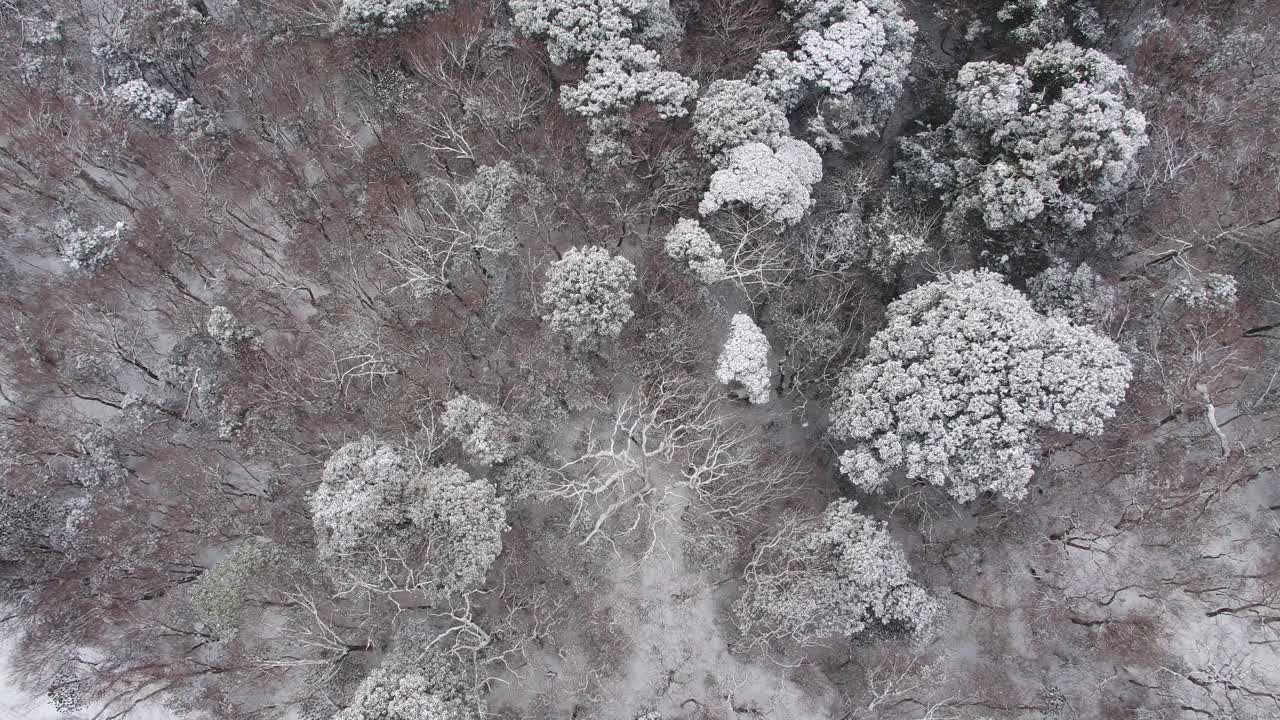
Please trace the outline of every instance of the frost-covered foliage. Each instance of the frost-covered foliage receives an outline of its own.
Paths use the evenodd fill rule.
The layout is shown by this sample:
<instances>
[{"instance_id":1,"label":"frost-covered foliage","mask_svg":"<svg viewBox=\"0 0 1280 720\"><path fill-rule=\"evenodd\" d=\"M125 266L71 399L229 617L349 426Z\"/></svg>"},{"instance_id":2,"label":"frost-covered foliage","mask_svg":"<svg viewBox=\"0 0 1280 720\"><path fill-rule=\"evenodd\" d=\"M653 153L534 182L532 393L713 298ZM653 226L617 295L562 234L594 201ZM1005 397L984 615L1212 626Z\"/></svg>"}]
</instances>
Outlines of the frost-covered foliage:
<instances>
[{"instance_id":1,"label":"frost-covered foliage","mask_svg":"<svg viewBox=\"0 0 1280 720\"><path fill-rule=\"evenodd\" d=\"M1044 315L1061 316L1078 325L1098 324L1108 319L1112 314L1116 301L1116 290L1105 284L1100 276L1084 263L1073 269L1064 263L1056 263L1028 281L1028 293L1036 310Z\"/></svg>"},{"instance_id":2,"label":"frost-covered foliage","mask_svg":"<svg viewBox=\"0 0 1280 720\"><path fill-rule=\"evenodd\" d=\"M624 257L611 255L607 250L597 247L571 248L550 269L541 299L552 309L548 321L554 330L565 335L578 347L591 348L618 336L624 325L634 314L629 305L636 278L634 265Z\"/></svg>"},{"instance_id":3,"label":"frost-covered foliage","mask_svg":"<svg viewBox=\"0 0 1280 720\"><path fill-rule=\"evenodd\" d=\"M339 29L362 33L391 33L403 27L415 19L425 14L445 10L449 5L449 0L343 0L337 16L336 23Z\"/></svg>"},{"instance_id":4,"label":"frost-covered foliage","mask_svg":"<svg viewBox=\"0 0 1280 720\"><path fill-rule=\"evenodd\" d=\"M872 339L866 359L844 371L833 399L831 430L834 438L852 443L841 457L841 469L854 484L867 491L879 490L900 468L907 478L945 487L954 498L966 503L982 492L994 492L1012 500L1024 497L1038 454L1037 430L1093 435L1102 432L1104 420L1113 416L1131 378L1130 364L1113 341L1088 329L1036 313L1029 300L994 273L966 271L921 286L888 305L887 326Z\"/></svg>"},{"instance_id":5,"label":"frost-covered foliage","mask_svg":"<svg viewBox=\"0 0 1280 720\"><path fill-rule=\"evenodd\" d=\"M464 696L440 681L440 674L429 668L414 669L398 666L394 668L377 667L361 682L350 704L334 716L332 720L479 720L479 713L466 700Z\"/></svg>"},{"instance_id":6,"label":"frost-covered foliage","mask_svg":"<svg viewBox=\"0 0 1280 720\"><path fill-rule=\"evenodd\" d=\"M561 64L576 58L589 58L610 42L622 38L632 38L641 42L661 40L674 35L678 30L668 2L664 0L512 0L513 24L524 35L546 39L548 52L553 63Z\"/></svg>"},{"instance_id":7,"label":"frost-covered foliage","mask_svg":"<svg viewBox=\"0 0 1280 720\"><path fill-rule=\"evenodd\" d=\"M518 455L527 447L532 429L517 417L499 410L490 404L466 395L460 395L446 402L442 422L445 428L460 439L464 450L477 462L493 465L505 463Z\"/></svg>"},{"instance_id":8,"label":"frost-covered foliage","mask_svg":"<svg viewBox=\"0 0 1280 720\"><path fill-rule=\"evenodd\" d=\"M834 638L853 636L873 626L886 626L922 633L929 631L941 606L910 578L910 568L898 543L894 541L883 524L856 512L857 503L841 498L827 507L819 521L788 520L777 534L760 544L745 572L743 595L733 608L745 633L766 639L783 639L806 644Z\"/></svg>"},{"instance_id":9,"label":"frost-covered foliage","mask_svg":"<svg viewBox=\"0 0 1280 720\"><path fill-rule=\"evenodd\" d=\"M1083 229L1103 204L1124 192L1137 169L1136 155L1147 143L1145 116L1126 101L1127 71L1099 52L1061 43L1031 52L1020 67L991 62L968 63L960 71L954 98L955 111L947 124L904 143L907 175L915 182L942 192L944 200L952 205L952 224L970 214L978 215L989 230L1000 230L1042 219L1070 229Z\"/></svg>"},{"instance_id":10,"label":"frost-covered foliage","mask_svg":"<svg viewBox=\"0 0 1280 720\"><path fill-rule=\"evenodd\" d=\"M227 307L219 305L212 308L206 322L206 331L212 339L218 343L220 347L229 352L233 352L255 337L255 331L238 320Z\"/></svg>"},{"instance_id":11,"label":"frost-covered foliage","mask_svg":"<svg viewBox=\"0 0 1280 720\"><path fill-rule=\"evenodd\" d=\"M621 38L603 43L589 59L585 76L577 85L562 88L561 103L565 109L590 118L602 115L623 112L640 103L652 103L661 118L683 117L687 112L685 105L696 93L696 83L676 72L660 70L660 59L658 53Z\"/></svg>"},{"instance_id":12,"label":"frost-covered foliage","mask_svg":"<svg viewBox=\"0 0 1280 720\"><path fill-rule=\"evenodd\" d=\"M667 255L675 261L686 263L689 268L703 283L710 284L726 278L727 268L721 247L700 224L697 220L684 218L678 221L665 238L665 250Z\"/></svg>"},{"instance_id":13,"label":"frost-covered foliage","mask_svg":"<svg viewBox=\"0 0 1280 720\"><path fill-rule=\"evenodd\" d=\"M771 375L768 359L770 348L768 339L749 315L738 313L732 317L730 334L719 357L716 374L718 382L725 384L738 383L747 391L750 402L754 404L768 403L771 397Z\"/></svg>"},{"instance_id":14,"label":"frost-covered foliage","mask_svg":"<svg viewBox=\"0 0 1280 720\"><path fill-rule=\"evenodd\" d=\"M192 605L219 636L225 637L234 634L240 623L240 616L245 604L246 596L252 589L257 577L271 562L270 550L256 542L249 541L240 545L228 556L202 575L196 586L192 599Z\"/></svg>"},{"instance_id":15,"label":"frost-covered foliage","mask_svg":"<svg viewBox=\"0 0 1280 720\"><path fill-rule=\"evenodd\" d=\"M167 123L178 106L178 98L167 89L153 87L143 79L134 79L112 89L112 97L122 105L128 112L142 120L157 124Z\"/></svg>"},{"instance_id":16,"label":"frost-covered foliage","mask_svg":"<svg viewBox=\"0 0 1280 720\"><path fill-rule=\"evenodd\" d=\"M502 533L505 529L505 510L492 485L453 466L421 468L412 457L395 448L366 437L343 446L330 457L323 470L320 485L308 499L317 538L317 554L335 572L364 580L367 584L385 589L417 589L434 598L469 590L480 584L502 547Z\"/></svg>"},{"instance_id":17,"label":"frost-covered foliage","mask_svg":"<svg viewBox=\"0 0 1280 720\"><path fill-rule=\"evenodd\" d=\"M122 221L109 228L97 226L91 230L76 229L70 222L64 220L59 223L56 230L60 240L60 256L64 263L73 270L91 273L101 269L111 262L119 252L125 241L126 227Z\"/></svg>"},{"instance_id":18,"label":"frost-covered foliage","mask_svg":"<svg viewBox=\"0 0 1280 720\"><path fill-rule=\"evenodd\" d=\"M789 136L789 125L782 108L768 97L764 90L744 80L719 80L712 82L699 100L692 117L692 121L695 134L694 147L701 156L722 163L726 160L726 153L736 147L750 143L760 143L773 147Z\"/></svg>"},{"instance_id":19,"label":"frost-covered foliage","mask_svg":"<svg viewBox=\"0 0 1280 720\"><path fill-rule=\"evenodd\" d=\"M713 174L710 184L699 205L699 213L708 215L728 205L742 204L761 212L770 220L785 224L793 224L799 221L812 205L811 187L822 178L822 161L817 152L805 142L788 137L778 143L776 150L762 143L749 143L729 150L724 166Z\"/></svg>"}]
</instances>

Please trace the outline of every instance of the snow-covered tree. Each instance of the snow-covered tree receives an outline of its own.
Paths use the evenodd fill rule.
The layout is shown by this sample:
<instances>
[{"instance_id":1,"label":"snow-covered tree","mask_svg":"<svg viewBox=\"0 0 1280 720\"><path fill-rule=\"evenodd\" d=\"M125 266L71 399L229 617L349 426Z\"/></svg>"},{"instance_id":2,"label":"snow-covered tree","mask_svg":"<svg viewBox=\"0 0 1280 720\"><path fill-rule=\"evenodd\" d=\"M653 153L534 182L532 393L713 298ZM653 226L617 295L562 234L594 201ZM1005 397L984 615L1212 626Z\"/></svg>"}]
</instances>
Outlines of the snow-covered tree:
<instances>
[{"instance_id":1,"label":"snow-covered tree","mask_svg":"<svg viewBox=\"0 0 1280 720\"><path fill-rule=\"evenodd\" d=\"M820 519L785 518L779 531L759 544L745 571L743 593L734 608L740 627L748 634L764 640L788 640L802 645L859 634L870 627L887 626L919 633L927 632L942 607L910 578L910 569L902 550L883 524L856 512L857 503L841 498L827 507Z\"/></svg>"},{"instance_id":2,"label":"snow-covered tree","mask_svg":"<svg viewBox=\"0 0 1280 720\"><path fill-rule=\"evenodd\" d=\"M1097 44L1104 38L1105 30L1101 17L1093 6L1084 0L1006 0L996 14L996 18L1007 32L1009 38L1019 44L1030 47L1041 47L1067 38L1072 31L1088 44Z\"/></svg>"},{"instance_id":3,"label":"snow-covered tree","mask_svg":"<svg viewBox=\"0 0 1280 720\"><path fill-rule=\"evenodd\" d=\"M779 106L784 113L790 112L798 105L804 94L806 84L808 80L806 68L791 57L786 51L772 50L763 53L757 61L748 78L751 84L760 89L769 101Z\"/></svg>"},{"instance_id":4,"label":"snow-covered tree","mask_svg":"<svg viewBox=\"0 0 1280 720\"><path fill-rule=\"evenodd\" d=\"M325 464L319 486L308 500L317 537L317 552L337 579L358 584L372 591L414 590L436 599L472 589L483 581L486 572L502 549L502 533L505 529L505 510L492 485L484 479L474 479L456 466L420 467L411 455L367 437L340 447Z\"/></svg>"},{"instance_id":5,"label":"snow-covered tree","mask_svg":"<svg viewBox=\"0 0 1280 720\"><path fill-rule=\"evenodd\" d=\"M1085 227L1102 204L1117 197L1127 187L1137 169L1136 155L1147 143L1145 116L1126 102L1126 70L1102 54L1063 42L1031 52L1020 67L991 62L969 63L958 74L954 113L947 124L904 143L907 176L917 183L942 192L944 200L952 206L952 224L972 213L980 217L988 230L1002 230L1042 219L1073 230Z\"/></svg>"},{"instance_id":6,"label":"snow-covered tree","mask_svg":"<svg viewBox=\"0 0 1280 720\"><path fill-rule=\"evenodd\" d=\"M178 101L170 117L172 128L175 134L182 138L190 140L197 140L222 134L226 131L216 115L205 108L195 103L194 99L189 98Z\"/></svg>"},{"instance_id":7,"label":"snow-covered tree","mask_svg":"<svg viewBox=\"0 0 1280 720\"><path fill-rule=\"evenodd\" d=\"M901 95L913 55L916 25L906 17L898 0L800 0L789 4L787 12L800 32L799 46L790 59L791 65L782 65L779 58L772 59L774 78L789 78L793 73L803 78L806 84L826 94L814 123L826 133L830 125L840 137L872 134L882 124Z\"/></svg>"},{"instance_id":8,"label":"snow-covered tree","mask_svg":"<svg viewBox=\"0 0 1280 720\"><path fill-rule=\"evenodd\" d=\"M1062 263L1055 263L1028 282L1028 294L1036 310L1044 315L1061 316L1073 323L1080 325L1096 324L1107 320L1114 310L1117 294L1114 288L1106 285L1100 276L1085 263L1074 268Z\"/></svg>"},{"instance_id":9,"label":"snow-covered tree","mask_svg":"<svg viewBox=\"0 0 1280 720\"><path fill-rule=\"evenodd\" d=\"M215 115L199 105L191 98L181 100L169 90L152 86L142 79L135 79L115 87L111 93L112 100L133 116L156 125L168 125L173 132L180 137L195 140L224 132Z\"/></svg>"},{"instance_id":10,"label":"snow-covered tree","mask_svg":"<svg viewBox=\"0 0 1280 720\"><path fill-rule=\"evenodd\" d=\"M747 391L750 402L754 404L768 403L771 396L771 373L768 360L770 349L769 340L748 314L738 313L732 317L730 334L719 357L716 374L718 381L724 384L739 383Z\"/></svg>"},{"instance_id":11,"label":"snow-covered tree","mask_svg":"<svg viewBox=\"0 0 1280 720\"><path fill-rule=\"evenodd\" d=\"M713 174L709 187L699 205L699 213L708 215L728 205L742 204L759 211L772 221L792 225L802 218L812 205L810 190L822 177L822 161L817 152L808 144L792 138L786 138L778 143L776 150L762 143L753 142L733 148L728 153L724 166Z\"/></svg>"},{"instance_id":12,"label":"snow-covered tree","mask_svg":"<svg viewBox=\"0 0 1280 720\"><path fill-rule=\"evenodd\" d=\"M464 451L479 463L493 465L505 463L520 454L528 444L531 432L529 425L511 414L501 411L490 404L467 395L460 395L445 402L445 411L441 419L445 428L460 439Z\"/></svg>"},{"instance_id":13,"label":"snow-covered tree","mask_svg":"<svg viewBox=\"0 0 1280 720\"><path fill-rule=\"evenodd\" d=\"M225 351L233 352L254 338L256 334L254 330L237 319L227 307L219 305L212 308L206 322L206 331Z\"/></svg>"},{"instance_id":14,"label":"snow-covered tree","mask_svg":"<svg viewBox=\"0 0 1280 720\"><path fill-rule=\"evenodd\" d=\"M65 40L66 23L60 16L50 20L30 17L23 19L22 27L23 33L23 42L28 45L35 46L46 46L55 45Z\"/></svg>"},{"instance_id":15,"label":"snow-covered tree","mask_svg":"<svg viewBox=\"0 0 1280 720\"><path fill-rule=\"evenodd\" d=\"M548 320L554 330L565 335L578 347L591 348L618 336L624 325L634 314L629 305L636 278L634 265L624 257L611 255L607 250L597 247L571 248L550 269L541 299L552 309Z\"/></svg>"},{"instance_id":16,"label":"snow-covered tree","mask_svg":"<svg viewBox=\"0 0 1280 720\"><path fill-rule=\"evenodd\" d=\"M553 63L561 64L577 58L589 58L610 42L622 38L633 39L640 43L667 39L678 33L678 27L667 0L512 0L513 24L524 35L546 39L548 52Z\"/></svg>"},{"instance_id":17,"label":"snow-covered tree","mask_svg":"<svg viewBox=\"0 0 1280 720\"><path fill-rule=\"evenodd\" d=\"M683 117L687 112L686 103L696 94L696 83L676 72L660 70L660 59L658 53L620 38L603 43L588 60L586 74L577 85L563 87L561 94L561 104L565 109L589 118L628 111L638 103L651 103L662 118Z\"/></svg>"},{"instance_id":18,"label":"snow-covered tree","mask_svg":"<svg viewBox=\"0 0 1280 720\"><path fill-rule=\"evenodd\" d=\"M350 704L334 716L332 720L479 720L480 716L475 706L467 701L464 695L441 680L440 674L432 668L410 668L399 662L394 668L379 667L375 669L360 683Z\"/></svg>"},{"instance_id":19,"label":"snow-covered tree","mask_svg":"<svg viewBox=\"0 0 1280 720\"><path fill-rule=\"evenodd\" d=\"M1188 271L1181 274L1177 279L1170 283L1170 297L1188 308L1195 310L1220 310L1232 308L1237 301L1237 281L1232 275L1217 273L1193 273Z\"/></svg>"},{"instance_id":20,"label":"snow-covered tree","mask_svg":"<svg viewBox=\"0 0 1280 720\"><path fill-rule=\"evenodd\" d=\"M901 7L895 0L864 0L843 2L834 22L817 24L811 14L801 19L801 25L816 24L802 33L794 59L805 69L806 75L827 92L845 94L857 91L881 111L896 102L908 73L916 29L915 24L904 17Z\"/></svg>"},{"instance_id":21,"label":"snow-covered tree","mask_svg":"<svg viewBox=\"0 0 1280 720\"><path fill-rule=\"evenodd\" d=\"M74 270L85 272L95 272L110 263L120 250L125 241L126 227L122 221L109 228L97 226L91 230L77 229L68 221L61 221L57 227L60 243L60 255L64 263Z\"/></svg>"},{"instance_id":22,"label":"snow-covered tree","mask_svg":"<svg viewBox=\"0 0 1280 720\"><path fill-rule=\"evenodd\" d=\"M685 218L677 221L676 225L670 230L665 239L665 250L667 255L675 261L685 263L692 272L704 283L711 284L725 278L727 273L726 263L722 256L722 248L701 225L697 220Z\"/></svg>"},{"instance_id":23,"label":"snow-covered tree","mask_svg":"<svg viewBox=\"0 0 1280 720\"><path fill-rule=\"evenodd\" d=\"M192 598L192 603L195 608L216 633L223 637L234 634L239 625L247 594L251 591L259 573L266 569L272 559L270 549L256 542L250 541L241 544L229 555L200 577Z\"/></svg>"},{"instance_id":24,"label":"snow-covered tree","mask_svg":"<svg viewBox=\"0 0 1280 720\"><path fill-rule=\"evenodd\" d=\"M118 102L130 113L140 119L157 124L167 123L178 106L178 98L167 89L154 87L142 79L134 79L117 86L111 92L113 98Z\"/></svg>"},{"instance_id":25,"label":"snow-covered tree","mask_svg":"<svg viewBox=\"0 0 1280 720\"><path fill-rule=\"evenodd\" d=\"M887 278L909 261L927 250L928 222L919 216L902 211L889 204L884 204L864 222L858 210L835 213L810 226L806 252L811 255L813 267L846 270L853 268L861 268Z\"/></svg>"},{"instance_id":26,"label":"snow-covered tree","mask_svg":"<svg viewBox=\"0 0 1280 720\"><path fill-rule=\"evenodd\" d=\"M343 0L336 19L336 23L339 29L362 33L390 33L400 29L415 19L428 13L438 12L448 8L450 0Z\"/></svg>"},{"instance_id":27,"label":"snow-covered tree","mask_svg":"<svg viewBox=\"0 0 1280 720\"><path fill-rule=\"evenodd\" d=\"M873 337L866 358L843 372L833 401L830 430L836 439L851 443L841 457L841 469L854 484L867 491L879 490L900 469L907 478L943 487L956 499L966 503L982 492L994 492L1012 500L1024 497L1038 454L1038 430L1093 435L1102 432L1104 420L1113 416L1131 377L1130 363L1111 339L1057 317L1039 315L1025 296L989 271L964 271L921 286L888 305L887 327Z\"/></svg>"},{"instance_id":28,"label":"snow-covered tree","mask_svg":"<svg viewBox=\"0 0 1280 720\"><path fill-rule=\"evenodd\" d=\"M695 134L694 147L701 156L722 163L726 160L726 153L734 148L750 143L761 143L774 148L784 139L789 137L789 125L783 110L778 103L770 99L762 89L744 80L715 80L707 89L699 100L693 113L692 121Z\"/></svg>"}]
</instances>

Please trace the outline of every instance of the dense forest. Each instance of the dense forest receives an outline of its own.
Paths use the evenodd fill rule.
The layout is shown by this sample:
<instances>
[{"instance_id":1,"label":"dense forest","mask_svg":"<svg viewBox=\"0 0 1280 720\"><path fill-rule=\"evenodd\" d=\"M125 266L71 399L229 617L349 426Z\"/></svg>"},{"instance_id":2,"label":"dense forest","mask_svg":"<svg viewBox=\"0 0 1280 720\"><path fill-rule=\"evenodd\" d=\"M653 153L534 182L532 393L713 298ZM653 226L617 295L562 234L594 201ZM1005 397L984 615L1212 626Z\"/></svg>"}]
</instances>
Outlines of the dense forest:
<instances>
[{"instance_id":1,"label":"dense forest","mask_svg":"<svg viewBox=\"0 0 1280 720\"><path fill-rule=\"evenodd\" d=\"M1258 0L0 0L0 636L7 647L0 699L34 718L255 720L1276 720L1280 700L1280 2Z\"/></svg>"}]
</instances>

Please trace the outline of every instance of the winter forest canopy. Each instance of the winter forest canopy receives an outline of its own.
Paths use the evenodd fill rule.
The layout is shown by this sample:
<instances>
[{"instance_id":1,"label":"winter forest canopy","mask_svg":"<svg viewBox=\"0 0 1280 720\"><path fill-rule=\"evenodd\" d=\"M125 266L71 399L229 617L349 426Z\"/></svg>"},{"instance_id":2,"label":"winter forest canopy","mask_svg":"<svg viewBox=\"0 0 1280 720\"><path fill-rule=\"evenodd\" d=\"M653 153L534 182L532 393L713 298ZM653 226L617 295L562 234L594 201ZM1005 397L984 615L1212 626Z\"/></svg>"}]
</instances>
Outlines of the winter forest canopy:
<instances>
[{"instance_id":1,"label":"winter forest canopy","mask_svg":"<svg viewBox=\"0 0 1280 720\"><path fill-rule=\"evenodd\" d=\"M0 705L34 718L254 720L1275 720L1280 711L1280 154L1280 3L1273 0L506 0L0 0L0 336L0 631Z\"/></svg>"}]
</instances>

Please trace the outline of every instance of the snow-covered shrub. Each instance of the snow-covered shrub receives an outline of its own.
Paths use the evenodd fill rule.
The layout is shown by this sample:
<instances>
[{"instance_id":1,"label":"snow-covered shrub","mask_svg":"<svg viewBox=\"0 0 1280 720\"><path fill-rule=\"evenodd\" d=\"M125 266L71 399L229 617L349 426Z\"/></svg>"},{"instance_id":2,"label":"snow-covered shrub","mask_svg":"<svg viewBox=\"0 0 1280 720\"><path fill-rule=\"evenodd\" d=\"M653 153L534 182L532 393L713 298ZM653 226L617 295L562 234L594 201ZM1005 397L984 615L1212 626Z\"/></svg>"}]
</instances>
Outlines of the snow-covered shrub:
<instances>
[{"instance_id":1,"label":"snow-covered shrub","mask_svg":"<svg viewBox=\"0 0 1280 720\"><path fill-rule=\"evenodd\" d=\"M343 0L336 21L337 27L343 30L361 33L390 33L400 29L417 18L428 13L444 11L450 5L449 0Z\"/></svg>"},{"instance_id":2,"label":"snow-covered shrub","mask_svg":"<svg viewBox=\"0 0 1280 720\"><path fill-rule=\"evenodd\" d=\"M60 237L60 255L64 263L74 270L85 272L94 272L106 266L118 253L125 241L126 225L121 221L111 228L97 226L91 230L76 229L67 221L63 221L58 224L57 233Z\"/></svg>"},{"instance_id":3,"label":"snow-covered shrub","mask_svg":"<svg viewBox=\"0 0 1280 720\"><path fill-rule=\"evenodd\" d=\"M254 330L239 321L227 307L218 305L211 308L209 316L206 321L206 331L212 339L218 343L220 347L231 353L254 338L256 334Z\"/></svg>"},{"instance_id":4,"label":"snow-covered shrub","mask_svg":"<svg viewBox=\"0 0 1280 720\"><path fill-rule=\"evenodd\" d=\"M660 61L658 53L624 39L615 39L602 44L588 60L586 74L577 85L563 87L561 94L561 105L567 110L588 117L625 112L639 103L651 103L662 118L683 117L687 112L686 103L696 94L696 83L678 73L659 69Z\"/></svg>"},{"instance_id":5,"label":"snow-covered shrub","mask_svg":"<svg viewBox=\"0 0 1280 720\"><path fill-rule=\"evenodd\" d=\"M505 508L489 481L473 478L455 466L420 468L414 459L402 451L366 437L342 446L326 462L318 489L307 499L317 538L317 554L337 576L352 578L384 590L411 589L437 599L479 586L502 547L502 533L505 529Z\"/></svg>"},{"instance_id":6,"label":"snow-covered shrub","mask_svg":"<svg viewBox=\"0 0 1280 720\"><path fill-rule=\"evenodd\" d=\"M886 313L887 326L873 337L866 358L842 373L831 410L831 432L835 439L852 443L841 457L841 469L855 485L870 492L880 489L900 468L910 480L922 480L946 489L955 499L966 503L982 492L994 492L1012 500L1024 497L1038 454L1038 430L1093 435L1102 432L1104 420L1113 416L1131 378L1130 363L1111 339L1058 318L1039 315L1026 297L989 271L966 271L918 287L890 304Z\"/></svg>"},{"instance_id":7,"label":"snow-covered shrub","mask_svg":"<svg viewBox=\"0 0 1280 720\"><path fill-rule=\"evenodd\" d=\"M167 89L154 87L142 79L133 79L112 89L112 97L130 113L140 119L157 124L167 123L179 104L177 97Z\"/></svg>"},{"instance_id":8,"label":"snow-covered shrub","mask_svg":"<svg viewBox=\"0 0 1280 720\"><path fill-rule=\"evenodd\" d=\"M571 248L550 269L541 299L552 309L548 321L554 330L565 335L577 346L591 348L618 336L624 325L634 314L629 305L636 278L634 265L624 257L611 255L607 250L597 247Z\"/></svg>"},{"instance_id":9,"label":"snow-covered shrub","mask_svg":"<svg viewBox=\"0 0 1280 720\"><path fill-rule=\"evenodd\" d=\"M820 520L787 519L778 533L760 543L745 572L743 593L733 609L745 633L767 640L776 639L806 644L855 635L873 626L887 626L922 634L928 632L942 607L910 578L910 568L898 543L890 536L884 524L856 512L857 503L841 498L827 507Z\"/></svg>"},{"instance_id":10,"label":"snow-covered shrub","mask_svg":"<svg viewBox=\"0 0 1280 720\"><path fill-rule=\"evenodd\" d=\"M679 31L667 0L512 0L513 22L517 29L526 36L546 39L548 52L553 63L561 64L577 58L589 58L610 42L624 37L640 42L664 40Z\"/></svg>"},{"instance_id":11,"label":"snow-covered shrub","mask_svg":"<svg viewBox=\"0 0 1280 720\"><path fill-rule=\"evenodd\" d=\"M466 395L460 395L446 402L442 422L447 430L460 438L464 450L477 462L492 465L505 463L520 454L528 444L532 428L518 418L500 410L488 403Z\"/></svg>"},{"instance_id":12,"label":"snow-covered shrub","mask_svg":"<svg viewBox=\"0 0 1280 720\"><path fill-rule=\"evenodd\" d=\"M258 575L267 567L271 560L270 550L251 540L241 544L229 555L203 574L197 582L192 599L192 605L219 636L226 637L234 634L239 625L247 594L251 591Z\"/></svg>"},{"instance_id":13,"label":"snow-covered shrub","mask_svg":"<svg viewBox=\"0 0 1280 720\"><path fill-rule=\"evenodd\" d=\"M1035 309L1045 315L1063 317L1075 324L1086 325L1101 323L1110 317L1114 309L1117 294L1115 289L1105 284L1100 276L1084 263L1073 269L1063 263L1055 263L1028 281L1028 293Z\"/></svg>"},{"instance_id":14,"label":"snow-covered shrub","mask_svg":"<svg viewBox=\"0 0 1280 720\"><path fill-rule=\"evenodd\" d=\"M726 263L722 257L722 249L696 219L679 219L675 226L670 230L665 239L665 251L668 256L678 262L686 263L689 268L703 283L711 284L724 279L727 273Z\"/></svg>"},{"instance_id":15,"label":"snow-covered shrub","mask_svg":"<svg viewBox=\"0 0 1280 720\"><path fill-rule=\"evenodd\" d=\"M719 357L716 374L718 382L725 384L738 383L747 391L750 402L754 404L768 403L771 397L771 374L768 360L770 346L767 338L749 315L738 313L732 317L730 334Z\"/></svg>"},{"instance_id":16,"label":"snow-covered shrub","mask_svg":"<svg viewBox=\"0 0 1280 720\"><path fill-rule=\"evenodd\" d=\"M1101 53L1061 43L1031 52L1020 67L990 62L969 63L961 69L957 82L954 113L946 125L904 142L906 175L916 183L941 192L952 208L952 223L971 213L980 216L987 229L1000 230L1041 219L1072 229L1082 229L1104 203L1123 193L1137 170L1136 154L1147 144L1145 116L1127 105L1125 88L1129 79L1124 69Z\"/></svg>"},{"instance_id":17,"label":"snow-covered shrub","mask_svg":"<svg viewBox=\"0 0 1280 720\"><path fill-rule=\"evenodd\" d=\"M723 167L712 175L711 182L698 208L701 215L708 215L728 205L742 204L759 211L773 221L785 224L794 224L802 218L812 205L810 190L822 177L822 160L809 144L787 137L778 143L776 150L762 143L753 142L733 148L728 153Z\"/></svg>"},{"instance_id":18,"label":"snow-covered shrub","mask_svg":"<svg viewBox=\"0 0 1280 720\"><path fill-rule=\"evenodd\" d=\"M774 148L785 138L789 137L789 125L782 108L768 97L764 90L744 80L717 80L712 82L698 102L691 118L695 134L694 147L702 157L716 160L721 165L726 159L726 152L749 143L760 143Z\"/></svg>"}]
</instances>

